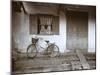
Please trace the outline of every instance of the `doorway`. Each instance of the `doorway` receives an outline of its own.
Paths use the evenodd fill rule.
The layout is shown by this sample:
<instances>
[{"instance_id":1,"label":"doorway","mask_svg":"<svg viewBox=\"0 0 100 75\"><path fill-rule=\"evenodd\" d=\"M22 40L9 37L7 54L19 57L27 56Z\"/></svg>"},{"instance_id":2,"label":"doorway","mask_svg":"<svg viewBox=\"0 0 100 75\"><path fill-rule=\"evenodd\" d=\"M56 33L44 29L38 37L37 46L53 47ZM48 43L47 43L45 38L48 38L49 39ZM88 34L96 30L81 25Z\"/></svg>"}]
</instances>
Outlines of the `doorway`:
<instances>
[{"instance_id":1,"label":"doorway","mask_svg":"<svg viewBox=\"0 0 100 75\"><path fill-rule=\"evenodd\" d=\"M78 49L79 49L83 51L87 51L88 47L88 13L87 12L73 11L67 11L67 49L72 50L72 51Z\"/></svg>"}]
</instances>

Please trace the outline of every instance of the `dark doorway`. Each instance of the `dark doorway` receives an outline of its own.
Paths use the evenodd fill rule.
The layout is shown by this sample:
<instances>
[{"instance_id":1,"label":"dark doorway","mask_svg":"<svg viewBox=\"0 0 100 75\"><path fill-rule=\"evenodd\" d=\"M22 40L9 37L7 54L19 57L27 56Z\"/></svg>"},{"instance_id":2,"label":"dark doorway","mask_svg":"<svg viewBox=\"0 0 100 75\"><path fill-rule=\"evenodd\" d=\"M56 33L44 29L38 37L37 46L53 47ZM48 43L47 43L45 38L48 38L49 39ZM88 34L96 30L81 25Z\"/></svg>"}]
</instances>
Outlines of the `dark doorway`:
<instances>
[{"instance_id":1,"label":"dark doorway","mask_svg":"<svg viewBox=\"0 0 100 75\"><path fill-rule=\"evenodd\" d=\"M67 11L67 49L72 50L72 51L76 49L81 49L79 50L87 51L88 47L88 13L86 12L70 11Z\"/></svg>"}]
</instances>

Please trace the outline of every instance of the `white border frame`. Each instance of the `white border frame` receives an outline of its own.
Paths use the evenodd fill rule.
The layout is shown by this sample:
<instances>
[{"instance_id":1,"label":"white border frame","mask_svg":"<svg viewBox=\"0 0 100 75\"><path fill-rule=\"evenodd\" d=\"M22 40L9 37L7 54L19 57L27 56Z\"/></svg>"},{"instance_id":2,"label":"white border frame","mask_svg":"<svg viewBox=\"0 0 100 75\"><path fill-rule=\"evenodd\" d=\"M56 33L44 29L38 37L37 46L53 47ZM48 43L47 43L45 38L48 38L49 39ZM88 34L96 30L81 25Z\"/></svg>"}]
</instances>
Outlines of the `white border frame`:
<instances>
[{"instance_id":1,"label":"white border frame","mask_svg":"<svg viewBox=\"0 0 100 75\"><path fill-rule=\"evenodd\" d=\"M0 3L0 11L1 9L0 14L0 75L10 75L10 34L11 36L10 31L11 33L10 27L11 21L10 16L11 18L10 9L11 11L10 6L10 0L1 0ZM84 74L88 75L86 74L93 75L98 75L98 74L100 71L100 58L99 60L100 56L100 44L99 46L100 42L99 43L100 39L100 1L98 0L22 0L25 1L29 1L44 2L57 3L76 4L88 5L92 5L95 6L96 4L97 9L96 9L97 11L96 16L97 14L96 23L96 48L97 56L96 54L97 58L97 67L96 65L97 69L95 70L91 70L75 71L59 72L43 73L33 74L36 75L40 74L43 75L48 75L46 74L51 75L67 75L65 74L70 75L74 75L72 74L77 75L75 74L82 75L86 75ZM28 73L27 75L29 75Z\"/></svg>"}]
</instances>

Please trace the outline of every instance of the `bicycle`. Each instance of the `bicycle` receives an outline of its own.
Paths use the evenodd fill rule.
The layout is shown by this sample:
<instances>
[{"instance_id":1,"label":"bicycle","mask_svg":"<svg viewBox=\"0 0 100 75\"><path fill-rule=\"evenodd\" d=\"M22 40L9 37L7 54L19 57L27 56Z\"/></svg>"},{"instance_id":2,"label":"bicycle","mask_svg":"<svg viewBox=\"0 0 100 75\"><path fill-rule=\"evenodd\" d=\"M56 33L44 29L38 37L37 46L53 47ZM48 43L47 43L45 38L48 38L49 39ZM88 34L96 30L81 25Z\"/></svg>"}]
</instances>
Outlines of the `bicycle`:
<instances>
[{"instance_id":1,"label":"bicycle","mask_svg":"<svg viewBox=\"0 0 100 75\"><path fill-rule=\"evenodd\" d=\"M45 44L46 42L47 44L48 45L46 49L45 49L42 47L40 48L44 49L44 51L48 56L49 57L55 57L59 55L59 47L54 43L49 43L49 41L47 40L45 40ZM37 48L37 43L39 39L40 38L32 38L32 44L30 44L27 48L27 57L30 58L35 58L37 55L39 51Z\"/></svg>"}]
</instances>

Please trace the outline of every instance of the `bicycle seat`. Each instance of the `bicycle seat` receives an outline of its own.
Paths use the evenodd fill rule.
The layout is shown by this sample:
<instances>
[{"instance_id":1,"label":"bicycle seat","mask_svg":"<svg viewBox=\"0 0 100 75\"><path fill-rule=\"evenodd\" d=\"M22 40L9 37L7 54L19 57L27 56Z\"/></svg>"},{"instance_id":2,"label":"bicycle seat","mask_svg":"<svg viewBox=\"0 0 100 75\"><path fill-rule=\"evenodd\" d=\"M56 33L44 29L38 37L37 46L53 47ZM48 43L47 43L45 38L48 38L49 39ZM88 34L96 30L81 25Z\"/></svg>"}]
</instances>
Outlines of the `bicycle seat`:
<instances>
[{"instance_id":1,"label":"bicycle seat","mask_svg":"<svg viewBox=\"0 0 100 75\"><path fill-rule=\"evenodd\" d=\"M44 41L47 43L49 43L49 41L47 40Z\"/></svg>"}]
</instances>

